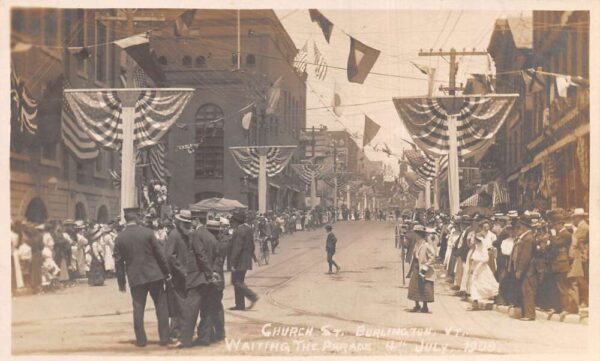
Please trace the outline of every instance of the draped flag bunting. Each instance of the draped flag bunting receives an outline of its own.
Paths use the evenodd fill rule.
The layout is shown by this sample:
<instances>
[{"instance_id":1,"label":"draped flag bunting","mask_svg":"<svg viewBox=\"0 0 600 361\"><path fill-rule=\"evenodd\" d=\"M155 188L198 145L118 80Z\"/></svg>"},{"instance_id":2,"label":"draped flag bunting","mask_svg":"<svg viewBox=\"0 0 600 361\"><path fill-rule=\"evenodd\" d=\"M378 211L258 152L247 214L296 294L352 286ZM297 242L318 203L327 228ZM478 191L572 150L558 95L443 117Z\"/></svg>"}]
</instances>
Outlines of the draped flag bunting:
<instances>
[{"instance_id":1,"label":"draped flag bunting","mask_svg":"<svg viewBox=\"0 0 600 361\"><path fill-rule=\"evenodd\" d=\"M309 9L309 13L311 21L317 23L321 29L326 40L329 44L334 24L325 17L319 10L313 9Z\"/></svg>"},{"instance_id":2,"label":"draped flag bunting","mask_svg":"<svg viewBox=\"0 0 600 361\"><path fill-rule=\"evenodd\" d=\"M61 130L63 142L76 158L81 160L94 159L99 155L99 147L90 137L78 122L65 97L62 97L62 115ZM71 84L65 79L64 88L70 88Z\"/></svg>"},{"instance_id":3,"label":"draped flag bunting","mask_svg":"<svg viewBox=\"0 0 600 361\"><path fill-rule=\"evenodd\" d=\"M492 142L497 131L508 117L513 107L516 97L512 96L490 96L476 97L448 97L426 98L394 98L393 101L401 119L415 143L424 151L435 157L445 156L449 151L448 120L450 116L455 116L457 125L458 155L464 158L474 157L487 148Z\"/></svg>"},{"instance_id":4,"label":"draped flag bunting","mask_svg":"<svg viewBox=\"0 0 600 361\"><path fill-rule=\"evenodd\" d=\"M153 81L154 83L159 84L164 83L166 80L165 76L161 68L159 67L155 58L155 54L150 50L150 43L149 34L145 33L146 34L139 34L126 38L115 41L114 44L118 46L126 52L143 70Z\"/></svg>"},{"instance_id":5,"label":"draped flag bunting","mask_svg":"<svg viewBox=\"0 0 600 361\"><path fill-rule=\"evenodd\" d=\"M294 60L294 67L298 73L303 73L306 71L308 55L308 40L307 40L304 45L298 52Z\"/></svg>"},{"instance_id":6,"label":"draped flag bunting","mask_svg":"<svg viewBox=\"0 0 600 361\"><path fill-rule=\"evenodd\" d=\"M339 173L329 172L331 173L324 174L322 178L325 183L329 186L333 188L335 188L335 180L337 177L337 186L338 190L345 190L346 185L350 182L350 178L351 174L346 172L337 172Z\"/></svg>"},{"instance_id":7,"label":"draped flag bunting","mask_svg":"<svg viewBox=\"0 0 600 361\"><path fill-rule=\"evenodd\" d=\"M410 149L408 150L404 150L404 155L408 161L409 164L414 171L423 177L429 180L433 180L432 179L442 175L446 171L448 164L448 157L444 156L440 159L438 172L436 175L435 163L435 159L426 153L420 150L416 149Z\"/></svg>"},{"instance_id":8,"label":"draped flag bunting","mask_svg":"<svg viewBox=\"0 0 600 361\"><path fill-rule=\"evenodd\" d=\"M165 166L166 148L165 144L163 142L159 142L148 150L148 158L151 172L153 179L157 180L164 184L167 184L168 171Z\"/></svg>"},{"instance_id":9,"label":"draped flag bunting","mask_svg":"<svg viewBox=\"0 0 600 361\"><path fill-rule=\"evenodd\" d=\"M331 171L330 166L323 164L315 164L308 163L304 164L293 164L292 168L299 176L302 181L310 185L312 179L322 179L325 174Z\"/></svg>"},{"instance_id":10,"label":"draped flag bunting","mask_svg":"<svg viewBox=\"0 0 600 361\"><path fill-rule=\"evenodd\" d=\"M289 163L295 151L296 147L294 146L270 146L258 147L230 147L229 150L233 157L237 165L241 168L243 172L250 176L255 178L259 176L259 159L261 151L266 152L266 158L267 176L272 177L280 173Z\"/></svg>"},{"instance_id":11,"label":"draped flag bunting","mask_svg":"<svg viewBox=\"0 0 600 361\"><path fill-rule=\"evenodd\" d=\"M365 114L365 119L363 137L363 147L369 144L372 140L377 134L380 128L380 126L367 116Z\"/></svg>"},{"instance_id":12,"label":"draped flag bunting","mask_svg":"<svg viewBox=\"0 0 600 361\"><path fill-rule=\"evenodd\" d=\"M75 91L66 90L64 95L78 123L91 139L102 147L112 150L119 150L122 142L122 105L119 95L120 89L107 89L109 90ZM139 149L155 145L178 119L193 94L193 90L169 89L160 89L156 90L140 89L138 98L135 104L134 133L134 146Z\"/></svg>"},{"instance_id":13,"label":"draped flag bunting","mask_svg":"<svg viewBox=\"0 0 600 361\"><path fill-rule=\"evenodd\" d=\"M316 43L313 43L314 50L315 64L315 77L320 80L324 80L326 78L328 69L327 62L326 64L325 59L321 53L318 49Z\"/></svg>"},{"instance_id":14,"label":"draped flag bunting","mask_svg":"<svg viewBox=\"0 0 600 361\"><path fill-rule=\"evenodd\" d=\"M348 59L347 71L348 81L362 84L371 70L377 59L381 51L370 47L351 37L350 53Z\"/></svg>"},{"instance_id":15,"label":"draped flag bunting","mask_svg":"<svg viewBox=\"0 0 600 361\"><path fill-rule=\"evenodd\" d=\"M11 71L11 127L17 130L21 133L26 133L35 134L37 130L37 125L35 120L38 110L38 105L37 101L33 99L25 85L25 81L20 78L16 73L14 67Z\"/></svg>"}]
</instances>

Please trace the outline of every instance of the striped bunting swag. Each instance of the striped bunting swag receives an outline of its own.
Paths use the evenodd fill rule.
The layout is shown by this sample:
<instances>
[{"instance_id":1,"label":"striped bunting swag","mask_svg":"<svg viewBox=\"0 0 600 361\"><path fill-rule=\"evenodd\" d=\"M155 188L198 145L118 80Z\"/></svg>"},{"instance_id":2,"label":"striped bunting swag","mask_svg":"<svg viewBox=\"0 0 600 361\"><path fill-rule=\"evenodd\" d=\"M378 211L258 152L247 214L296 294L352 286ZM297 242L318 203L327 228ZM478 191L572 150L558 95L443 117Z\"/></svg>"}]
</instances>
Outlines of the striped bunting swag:
<instances>
[{"instance_id":1,"label":"striped bunting swag","mask_svg":"<svg viewBox=\"0 0 600 361\"><path fill-rule=\"evenodd\" d=\"M337 178L337 186L338 190L342 190L343 189L345 190L346 185L349 183L350 179L350 174L348 173L336 173L332 172L324 175L323 176L323 181L329 186L333 188L335 188L335 178Z\"/></svg>"},{"instance_id":2,"label":"striped bunting swag","mask_svg":"<svg viewBox=\"0 0 600 361\"><path fill-rule=\"evenodd\" d=\"M479 200L479 193L476 193L466 199L462 202L460 204L461 207L468 207L472 206L473 207L478 206Z\"/></svg>"},{"instance_id":3,"label":"striped bunting swag","mask_svg":"<svg viewBox=\"0 0 600 361\"><path fill-rule=\"evenodd\" d=\"M37 125L35 119L37 115L38 108L38 104L36 100L32 98L28 90L25 85L25 81L18 76L14 68L11 68L11 126L18 127L20 132L22 133L26 132L31 134L35 134L37 130Z\"/></svg>"},{"instance_id":4,"label":"striped bunting swag","mask_svg":"<svg viewBox=\"0 0 600 361\"><path fill-rule=\"evenodd\" d=\"M259 162L260 152L265 150L267 158L267 176L272 177L280 173L289 163L296 148L295 146L269 146L267 147L230 147L229 149L237 165L241 168L243 172L250 176L255 178L259 176Z\"/></svg>"},{"instance_id":5,"label":"striped bunting swag","mask_svg":"<svg viewBox=\"0 0 600 361\"><path fill-rule=\"evenodd\" d=\"M426 152L433 156L438 157L445 155L449 152L448 120L449 116L455 116L457 125L458 155L464 158L474 157L483 150L492 142L497 131L508 117L517 97L507 96L488 96L477 97L399 98L392 99L400 117L415 143Z\"/></svg>"},{"instance_id":6,"label":"striped bunting swag","mask_svg":"<svg viewBox=\"0 0 600 361\"><path fill-rule=\"evenodd\" d=\"M411 149L409 150L404 150L404 155L408 161L412 169L421 176L429 180L431 180L438 176L435 171L435 159L428 154L418 149ZM443 176L447 170L448 162L448 156L443 156L439 163L439 175Z\"/></svg>"},{"instance_id":7,"label":"striped bunting swag","mask_svg":"<svg viewBox=\"0 0 600 361\"><path fill-rule=\"evenodd\" d=\"M88 135L82 126L78 123L74 114L65 97L63 97L62 106L62 115L61 130L63 142L68 149L72 152L75 157L82 160L95 159L99 154L99 149L97 145ZM64 88L70 88L71 84L65 79Z\"/></svg>"},{"instance_id":8,"label":"striped bunting swag","mask_svg":"<svg viewBox=\"0 0 600 361\"><path fill-rule=\"evenodd\" d=\"M167 184L167 179L168 171L165 166L166 145L162 142L160 142L148 149L148 156L151 172L153 179L157 180L164 184Z\"/></svg>"},{"instance_id":9,"label":"striped bunting swag","mask_svg":"<svg viewBox=\"0 0 600 361\"><path fill-rule=\"evenodd\" d=\"M510 198L509 194L505 188L497 182L493 182L493 206L495 206L501 204L507 204L510 202Z\"/></svg>"},{"instance_id":10,"label":"striped bunting swag","mask_svg":"<svg viewBox=\"0 0 600 361\"><path fill-rule=\"evenodd\" d=\"M121 145L123 135L122 126L122 105L118 95L118 89L106 90L70 92L65 92L65 97L73 112L77 121L93 141L105 148L112 150L118 150ZM137 149L153 146L158 143L182 113L193 92L189 91L161 89L162 90L141 90L135 106L134 144Z\"/></svg>"},{"instance_id":11,"label":"striped bunting swag","mask_svg":"<svg viewBox=\"0 0 600 361\"><path fill-rule=\"evenodd\" d=\"M301 180L307 184L311 184L312 178L317 179L322 179L324 175L330 171L330 166L322 164L313 164L307 163L305 164L293 164L292 167L299 176Z\"/></svg>"}]
</instances>

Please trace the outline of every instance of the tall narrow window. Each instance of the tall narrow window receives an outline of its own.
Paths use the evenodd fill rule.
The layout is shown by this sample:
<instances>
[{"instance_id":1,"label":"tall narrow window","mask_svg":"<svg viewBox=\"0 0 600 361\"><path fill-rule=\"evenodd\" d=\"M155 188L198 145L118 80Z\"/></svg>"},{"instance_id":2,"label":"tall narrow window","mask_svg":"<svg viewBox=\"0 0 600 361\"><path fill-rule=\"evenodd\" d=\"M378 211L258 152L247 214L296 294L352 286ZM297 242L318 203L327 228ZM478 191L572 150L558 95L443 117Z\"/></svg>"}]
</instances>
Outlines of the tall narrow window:
<instances>
[{"instance_id":1,"label":"tall narrow window","mask_svg":"<svg viewBox=\"0 0 600 361\"><path fill-rule=\"evenodd\" d=\"M96 80L104 83L107 79L107 65L108 63L107 58L108 54L107 33L107 29L106 25L99 21L96 21L96 42L95 40L96 47Z\"/></svg>"},{"instance_id":2,"label":"tall narrow window","mask_svg":"<svg viewBox=\"0 0 600 361\"><path fill-rule=\"evenodd\" d=\"M195 178L218 177L223 177L224 148L223 111L219 106L210 103L204 105L199 108L196 114L196 141L199 145L195 154Z\"/></svg>"}]
</instances>

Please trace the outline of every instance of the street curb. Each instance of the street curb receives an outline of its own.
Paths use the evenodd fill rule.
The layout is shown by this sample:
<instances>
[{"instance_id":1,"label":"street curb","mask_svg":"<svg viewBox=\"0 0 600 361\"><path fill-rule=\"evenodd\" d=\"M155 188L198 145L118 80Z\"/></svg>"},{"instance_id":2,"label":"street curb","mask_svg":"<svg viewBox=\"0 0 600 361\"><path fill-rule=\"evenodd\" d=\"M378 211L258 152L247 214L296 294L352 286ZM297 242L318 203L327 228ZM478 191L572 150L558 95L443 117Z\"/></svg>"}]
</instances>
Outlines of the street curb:
<instances>
[{"instance_id":1,"label":"street curb","mask_svg":"<svg viewBox=\"0 0 600 361\"><path fill-rule=\"evenodd\" d=\"M567 323L574 324L581 324L588 325L588 317L583 317L579 315L575 314L567 314L562 321L560 314L556 313L548 312L544 311L536 310L536 319ZM519 307L507 306L503 306L494 305L493 309L497 312L508 314L512 318L519 319L521 316L521 310Z\"/></svg>"}]
</instances>

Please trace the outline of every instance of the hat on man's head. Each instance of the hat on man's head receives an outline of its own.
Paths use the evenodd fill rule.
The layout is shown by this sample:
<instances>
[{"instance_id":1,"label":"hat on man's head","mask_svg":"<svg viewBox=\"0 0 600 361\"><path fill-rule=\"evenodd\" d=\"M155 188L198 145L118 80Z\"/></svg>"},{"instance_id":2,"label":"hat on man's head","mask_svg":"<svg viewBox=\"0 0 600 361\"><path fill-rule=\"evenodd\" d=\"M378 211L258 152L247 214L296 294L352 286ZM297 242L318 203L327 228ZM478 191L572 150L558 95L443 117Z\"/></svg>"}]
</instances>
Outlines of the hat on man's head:
<instances>
[{"instance_id":1,"label":"hat on man's head","mask_svg":"<svg viewBox=\"0 0 600 361\"><path fill-rule=\"evenodd\" d=\"M234 221L240 224L246 223L247 217L246 211L242 210L237 210L231 213L233 214L231 215L230 220Z\"/></svg>"},{"instance_id":2,"label":"hat on man's head","mask_svg":"<svg viewBox=\"0 0 600 361\"><path fill-rule=\"evenodd\" d=\"M180 210L180 212L174 216L177 221L188 223L191 223L192 221L192 213L191 211L186 209L187 210Z\"/></svg>"},{"instance_id":3,"label":"hat on man's head","mask_svg":"<svg viewBox=\"0 0 600 361\"><path fill-rule=\"evenodd\" d=\"M415 224L412 229L415 232L423 233L427 233L426 227L420 224Z\"/></svg>"},{"instance_id":4,"label":"hat on man's head","mask_svg":"<svg viewBox=\"0 0 600 361\"><path fill-rule=\"evenodd\" d=\"M67 219L63 221L63 226L71 226L75 225L75 221L71 219Z\"/></svg>"},{"instance_id":5,"label":"hat on man's head","mask_svg":"<svg viewBox=\"0 0 600 361\"><path fill-rule=\"evenodd\" d=\"M508 217L514 219L514 218L518 218L519 215L517 211L515 210L510 210L507 214Z\"/></svg>"},{"instance_id":6,"label":"hat on man's head","mask_svg":"<svg viewBox=\"0 0 600 361\"><path fill-rule=\"evenodd\" d=\"M123 208L123 214L126 215L136 214L139 215L140 211L139 207L126 207L128 208Z\"/></svg>"},{"instance_id":7,"label":"hat on man's head","mask_svg":"<svg viewBox=\"0 0 600 361\"><path fill-rule=\"evenodd\" d=\"M552 209L547 212L547 217L550 222L564 222L569 218L567 213L564 209L560 208L555 208L557 209Z\"/></svg>"},{"instance_id":8,"label":"hat on man's head","mask_svg":"<svg viewBox=\"0 0 600 361\"><path fill-rule=\"evenodd\" d=\"M74 228L77 229L81 229L85 228L85 224L83 220L76 220L74 224Z\"/></svg>"},{"instance_id":9,"label":"hat on man's head","mask_svg":"<svg viewBox=\"0 0 600 361\"><path fill-rule=\"evenodd\" d=\"M525 211L521 217L521 222L525 224L527 226L531 228L535 228L539 227L541 219L541 215L539 212L533 211Z\"/></svg>"},{"instance_id":10,"label":"hat on man's head","mask_svg":"<svg viewBox=\"0 0 600 361\"><path fill-rule=\"evenodd\" d=\"M572 217L587 217L588 215L588 213L582 208L575 208L571 216Z\"/></svg>"}]
</instances>

